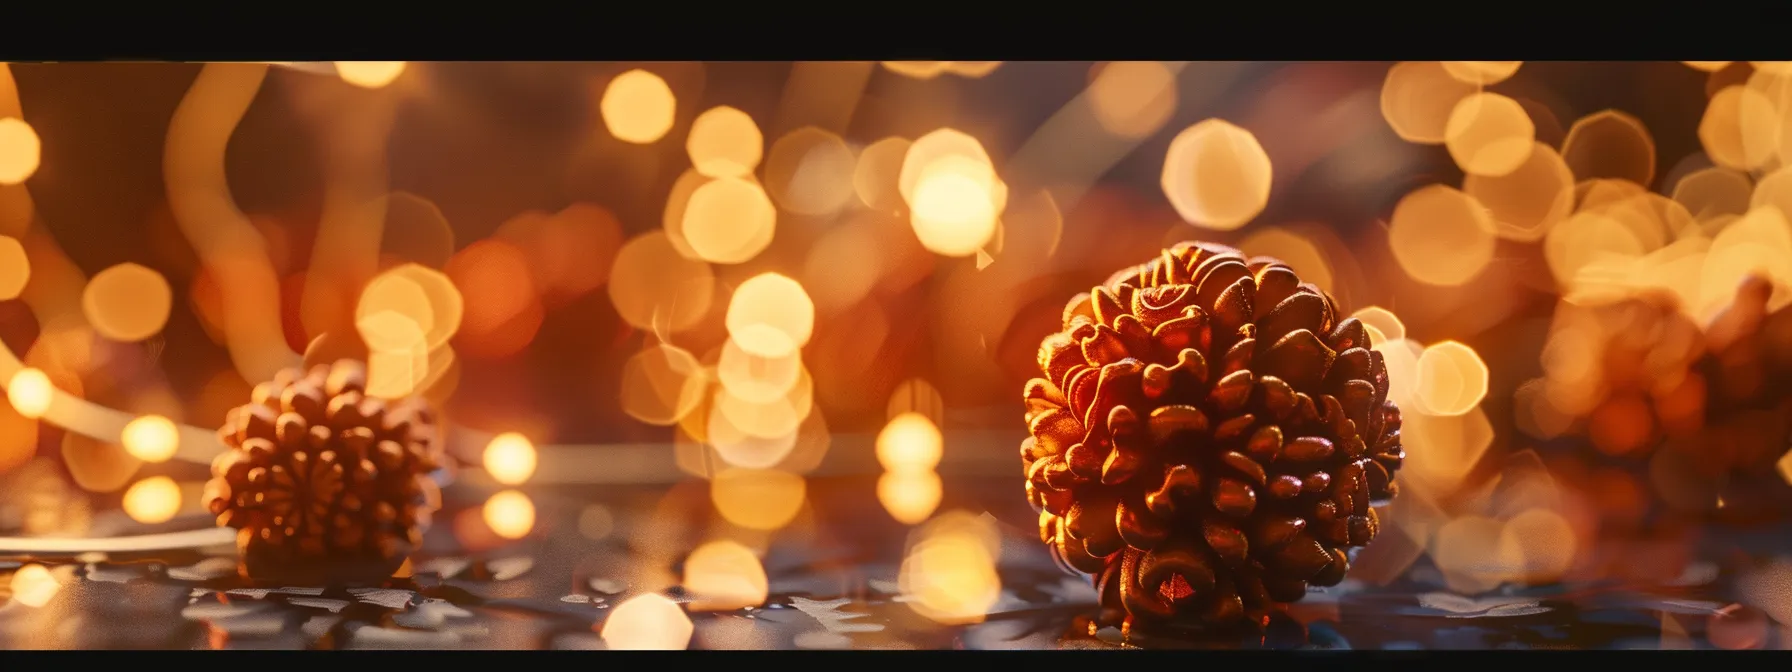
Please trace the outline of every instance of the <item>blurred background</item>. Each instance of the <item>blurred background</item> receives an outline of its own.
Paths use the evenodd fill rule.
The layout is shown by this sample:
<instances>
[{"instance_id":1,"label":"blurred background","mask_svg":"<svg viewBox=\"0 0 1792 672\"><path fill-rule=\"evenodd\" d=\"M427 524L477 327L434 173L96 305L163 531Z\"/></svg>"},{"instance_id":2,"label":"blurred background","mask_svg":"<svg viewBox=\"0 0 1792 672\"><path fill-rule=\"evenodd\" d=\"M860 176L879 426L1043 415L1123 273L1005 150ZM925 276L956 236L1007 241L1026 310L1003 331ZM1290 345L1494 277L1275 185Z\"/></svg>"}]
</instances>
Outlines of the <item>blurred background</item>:
<instances>
[{"instance_id":1,"label":"blurred background","mask_svg":"<svg viewBox=\"0 0 1792 672\"><path fill-rule=\"evenodd\" d=\"M12 405L0 405L1 528L32 534L93 534L97 513L122 509L144 524L197 510L210 430L260 382L304 356L365 351L379 395L424 394L442 407L451 449L497 484L708 483L717 511L739 527L774 530L798 515L804 475L885 472L872 494L898 523L922 523L954 497L935 472L1004 478L974 496L1023 529L1021 390L1069 297L1181 240L1214 240L1283 259L1371 327L1406 412L1406 488L1357 573L1386 580L1428 554L1460 591L1573 572L1681 572L1590 548L1610 531L1683 538L1708 518L1771 519L1784 509L1776 463L1788 447L1784 403L1764 393L1718 398L1711 332L1752 272L1765 280L1763 316L1792 299L1791 142L1792 65L1739 62L970 62L440 63L162 64L158 63L11 64L0 79L0 336L17 361L0 361ZM535 515L526 497L489 502L483 520L503 537L527 534Z\"/></svg>"}]
</instances>

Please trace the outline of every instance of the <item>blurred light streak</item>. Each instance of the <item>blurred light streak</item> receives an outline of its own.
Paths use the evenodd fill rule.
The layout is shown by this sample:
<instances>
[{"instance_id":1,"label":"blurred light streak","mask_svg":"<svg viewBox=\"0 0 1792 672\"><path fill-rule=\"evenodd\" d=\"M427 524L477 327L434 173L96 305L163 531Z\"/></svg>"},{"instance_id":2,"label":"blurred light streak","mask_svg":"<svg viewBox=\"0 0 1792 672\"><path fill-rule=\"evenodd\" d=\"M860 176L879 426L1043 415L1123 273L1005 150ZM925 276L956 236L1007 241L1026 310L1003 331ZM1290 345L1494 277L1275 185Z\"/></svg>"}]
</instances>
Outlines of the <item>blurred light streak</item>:
<instances>
[{"instance_id":1,"label":"blurred light streak","mask_svg":"<svg viewBox=\"0 0 1792 672\"><path fill-rule=\"evenodd\" d=\"M875 70L875 63L867 61L802 61L792 65L771 130L770 137L780 137L792 130L806 126L813 126L838 134L846 132L871 76Z\"/></svg>"},{"instance_id":2,"label":"blurred light streak","mask_svg":"<svg viewBox=\"0 0 1792 672\"><path fill-rule=\"evenodd\" d=\"M539 485L617 485L624 484L663 485L684 481L689 475L678 467L676 453L662 443L562 444L537 446L538 466L529 483ZM1012 442L1014 432L995 430L964 430L951 433L953 444L964 449L944 452L937 471L956 476L1008 476L1013 471L1009 451L992 448ZM876 456L877 433L854 433L831 435L828 452L819 465L804 476L868 475L880 473L883 469ZM495 435L462 428L450 428L448 447L456 456L470 452L475 456ZM483 475L481 480L496 488L497 483Z\"/></svg>"},{"instance_id":3,"label":"blurred light streak","mask_svg":"<svg viewBox=\"0 0 1792 672\"><path fill-rule=\"evenodd\" d=\"M188 531L131 536L88 538L22 538L0 537L0 555L72 556L87 553L132 553L205 548L217 546L232 546L235 542L237 531L231 528L208 528Z\"/></svg>"},{"instance_id":4,"label":"blurred light streak","mask_svg":"<svg viewBox=\"0 0 1792 672\"><path fill-rule=\"evenodd\" d=\"M321 138L323 171L322 206L300 302L300 318L308 339L348 328L359 290L377 272L388 210L387 145L399 97L386 91L349 97L328 97L323 102L324 108L309 121ZM321 79L300 85L311 89L340 86L336 83ZM326 92L300 89L297 93L325 97Z\"/></svg>"},{"instance_id":5,"label":"blurred light streak","mask_svg":"<svg viewBox=\"0 0 1792 672\"><path fill-rule=\"evenodd\" d=\"M20 298L30 307L41 323L47 324L64 317L83 320L81 301L87 277L61 250L41 221L36 219L35 204L26 185L21 184L0 184L0 234L15 238L21 243L39 280L26 285ZM23 116L16 83L7 64L0 63L0 118Z\"/></svg>"},{"instance_id":6,"label":"blurred light streak","mask_svg":"<svg viewBox=\"0 0 1792 672\"><path fill-rule=\"evenodd\" d=\"M269 262L266 241L232 200L225 172L225 153L230 137L250 106L267 74L267 65L241 64L207 64L173 114L167 136L164 170L170 208L181 230L198 253L205 267L219 278L224 303L226 342L234 364L246 380L268 380L280 369L301 364L301 358L286 345L278 310L279 284Z\"/></svg>"},{"instance_id":7,"label":"blurred light streak","mask_svg":"<svg viewBox=\"0 0 1792 672\"><path fill-rule=\"evenodd\" d=\"M57 389L52 393L50 402L42 417L42 421L102 442L117 444L122 443L125 429L137 416L99 405ZM179 424L179 449L173 458L183 461L208 464L223 448L214 431ZM10 381L25 366L9 348L0 343L0 380Z\"/></svg>"},{"instance_id":8,"label":"blurred light streak","mask_svg":"<svg viewBox=\"0 0 1792 672\"><path fill-rule=\"evenodd\" d=\"M1070 211L1094 183L1140 145L1146 138L1129 139L1114 136L1101 130L1092 105L1089 91L1085 90L1046 121L1021 146L1005 164L1011 182L1026 185L1050 185L1053 197L1061 209ZM1246 63L1202 63L1199 78L1193 78L1179 89L1182 111L1198 110L1215 99L1246 71ZM1188 66L1188 62L1170 62L1164 65L1177 76Z\"/></svg>"}]
</instances>

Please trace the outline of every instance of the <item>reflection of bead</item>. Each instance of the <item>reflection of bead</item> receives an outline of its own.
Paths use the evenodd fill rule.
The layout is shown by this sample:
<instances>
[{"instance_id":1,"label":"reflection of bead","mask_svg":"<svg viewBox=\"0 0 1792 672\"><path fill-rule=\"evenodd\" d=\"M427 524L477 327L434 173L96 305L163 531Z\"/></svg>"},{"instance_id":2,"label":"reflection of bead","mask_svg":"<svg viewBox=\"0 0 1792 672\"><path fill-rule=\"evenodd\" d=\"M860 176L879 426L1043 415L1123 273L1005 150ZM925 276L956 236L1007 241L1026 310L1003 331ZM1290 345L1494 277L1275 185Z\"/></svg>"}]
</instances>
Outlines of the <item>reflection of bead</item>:
<instances>
[{"instance_id":1,"label":"reflection of bead","mask_svg":"<svg viewBox=\"0 0 1792 672\"><path fill-rule=\"evenodd\" d=\"M432 412L419 398L393 402L365 396L365 369L359 362L345 359L334 364L282 371L272 381L256 386L251 403L230 411L219 437L230 448L212 463L213 477L207 484L205 501L221 525L238 528L245 575L252 579L276 581L380 580L392 574L421 540L422 530L439 504L439 493L429 475L442 460Z\"/></svg>"},{"instance_id":2,"label":"reflection of bead","mask_svg":"<svg viewBox=\"0 0 1792 672\"><path fill-rule=\"evenodd\" d=\"M1129 624L1192 622L1219 625L1265 620L1271 605L1300 600L1309 585L1336 585L1347 571L1346 548L1365 545L1379 529L1370 501L1394 495L1394 476L1403 461L1399 411L1388 398L1387 368L1357 319L1339 319L1332 299L1274 258L1247 258L1233 248L1204 244L1182 244L1072 300L1064 312L1063 331L1044 340L1038 358L1043 377L1029 381L1024 394L1031 437L1022 442L1029 499L1040 512L1041 536L1060 563L1094 577L1104 608L1125 613Z\"/></svg>"}]
</instances>

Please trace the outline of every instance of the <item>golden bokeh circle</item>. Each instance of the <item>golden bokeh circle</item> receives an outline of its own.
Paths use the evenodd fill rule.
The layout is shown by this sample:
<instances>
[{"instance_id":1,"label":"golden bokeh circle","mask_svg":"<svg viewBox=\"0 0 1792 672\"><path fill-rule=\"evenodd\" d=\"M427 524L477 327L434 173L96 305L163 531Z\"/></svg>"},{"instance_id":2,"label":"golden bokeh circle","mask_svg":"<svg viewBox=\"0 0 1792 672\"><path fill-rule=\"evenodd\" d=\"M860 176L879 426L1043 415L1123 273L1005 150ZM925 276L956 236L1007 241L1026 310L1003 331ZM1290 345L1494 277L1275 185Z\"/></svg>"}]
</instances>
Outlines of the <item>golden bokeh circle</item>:
<instances>
[{"instance_id":1,"label":"golden bokeh circle","mask_svg":"<svg viewBox=\"0 0 1792 672\"><path fill-rule=\"evenodd\" d=\"M681 230L685 244L702 260L722 264L738 264L752 259L769 246L774 236L777 216L772 202L763 187L755 182L738 178L722 178L703 183L694 190L684 208Z\"/></svg>"},{"instance_id":2,"label":"golden bokeh circle","mask_svg":"<svg viewBox=\"0 0 1792 672\"><path fill-rule=\"evenodd\" d=\"M1104 64L1086 92L1091 111L1101 128L1117 137L1135 139L1146 137L1160 129L1175 112L1178 104L1176 73L1165 64L1157 61L1115 61Z\"/></svg>"},{"instance_id":3,"label":"golden bokeh circle","mask_svg":"<svg viewBox=\"0 0 1792 672\"><path fill-rule=\"evenodd\" d=\"M1485 208L1464 192L1443 185L1431 185L1411 192L1396 205L1387 227L1388 243L1397 263L1411 278L1427 284L1446 287L1463 285L1481 273L1492 262L1496 244L1491 221Z\"/></svg>"},{"instance_id":4,"label":"golden bokeh circle","mask_svg":"<svg viewBox=\"0 0 1792 672\"><path fill-rule=\"evenodd\" d=\"M727 468L717 472L710 482L711 500L719 514L729 522L744 528L766 531L780 529L794 520L805 502L805 480L800 476L775 470Z\"/></svg>"},{"instance_id":5,"label":"golden bokeh circle","mask_svg":"<svg viewBox=\"0 0 1792 672\"><path fill-rule=\"evenodd\" d=\"M121 503L123 509L132 519L144 524L159 524L172 520L180 511L182 500L180 486L167 476L154 476L134 483L123 495Z\"/></svg>"},{"instance_id":6,"label":"golden bokeh circle","mask_svg":"<svg viewBox=\"0 0 1792 672\"><path fill-rule=\"evenodd\" d=\"M619 74L607 85L599 102L599 108L602 119L611 134L622 141L637 144L649 144L657 141L666 135L673 125L676 108L676 99L668 84L656 74L644 70L636 69Z\"/></svg>"},{"instance_id":7,"label":"golden bokeh circle","mask_svg":"<svg viewBox=\"0 0 1792 672\"><path fill-rule=\"evenodd\" d=\"M1536 142L1536 127L1525 110L1516 100L1494 93L1476 93L1463 98L1453 109L1446 123L1445 145L1457 165L1470 175L1500 176L1509 174L1525 164Z\"/></svg>"},{"instance_id":8,"label":"golden bokeh circle","mask_svg":"<svg viewBox=\"0 0 1792 672\"><path fill-rule=\"evenodd\" d=\"M25 121L16 117L0 118L0 185L12 185L22 183L31 177L39 167L42 149L41 141L33 128Z\"/></svg>"},{"instance_id":9,"label":"golden bokeh circle","mask_svg":"<svg viewBox=\"0 0 1792 672\"><path fill-rule=\"evenodd\" d=\"M758 166L764 154L764 140L761 130L749 115L733 107L719 106L705 111L694 120L687 136L686 147L694 169L699 173L710 178L743 177L750 175Z\"/></svg>"},{"instance_id":10,"label":"golden bokeh circle","mask_svg":"<svg viewBox=\"0 0 1792 672\"><path fill-rule=\"evenodd\" d=\"M1644 124L1634 116L1617 110L1605 110L1582 117L1571 126L1563 143L1562 157L1578 181L1600 178L1625 180L1645 187L1652 184L1656 169L1656 147L1652 137Z\"/></svg>"},{"instance_id":11,"label":"golden bokeh circle","mask_svg":"<svg viewBox=\"0 0 1792 672\"><path fill-rule=\"evenodd\" d=\"M1466 83L1454 77L1437 61L1409 61L1395 64L1391 67L1382 84L1379 101L1383 118L1401 139L1414 143L1435 145L1444 143L1449 118L1460 100L1480 90L1478 85Z\"/></svg>"},{"instance_id":12,"label":"golden bokeh circle","mask_svg":"<svg viewBox=\"0 0 1792 672\"><path fill-rule=\"evenodd\" d=\"M619 315L632 326L646 330L661 329L677 333L694 325L709 311L714 291L714 277L708 263L682 255L663 231L650 231L631 239L620 248L611 270L607 291Z\"/></svg>"},{"instance_id":13,"label":"golden bokeh circle","mask_svg":"<svg viewBox=\"0 0 1792 672\"><path fill-rule=\"evenodd\" d=\"M695 356L684 349L666 343L656 343L642 349L624 363L620 376L620 403L624 412L641 422L661 426L672 426L692 412L700 404L708 381L703 368Z\"/></svg>"},{"instance_id":14,"label":"golden bokeh circle","mask_svg":"<svg viewBox=\"0 0 1792 672\"><path fill-rule=\"evenodd\" d=\"M1697 130L1697 135L1707 155L1718 166L1744 171L1761 167L1774 159L1779 148L1778 136L1781 131L1781 118L1774 101L1750 85L1733 85L1723 88L1710 98Z\"/></svg>"},{"instance_id":15,"label":"golden bokeh circle","mask_svg":"<svg viewBox=\"0 0 1792 672\"><path fill-rule=\"evenodd\" d=\"M904 203L899 188L899 176L906 156L912 143L905 138L892 136L881 139L866 146L859 153L853 172L853 184L855 193L865 206L874 210L893 213L903 209Z\"/></svg>"},{"instance_id":16,"label":"golden bokeh circle","mask_svg":"<svg viewBox=\"0 0 1792 672\"><path fill-rule=\"evenodd\" d=\"M1540 143L1534 143L1528 157L1513 170L1499 176L1470 174L1464 180L1463 191L1486 208L1499 237L1520 242L1535 242L1541 240L1553 226L1569 215L1574 205L1574 176L1559 154L1550 146Z\"/></svg>"},{"instance_id":17,"label":"golden bokeh circle","mask_svg":"<svg viewBox=\"0 0 1792 672\"><path fill-rule=\"evenodd\" d=\"M159 333L167 322L173 303L172 287L160 273L138 264L126 263L110 267L96 274L88 281L82 296L83 311L96 333L109 339L122 342L134 342L147 339Z\"/></svg>"},{"instance_id":18,"label":"golden bokeh circle","mask_svg":"<svg viewBox=\"0 0 1792 672\"><path fill-rule=\"evenodd\" d=\"M1269 155L1250 131L1220 119L1209 119L1188 127L1173 138L1166 154L1160 185L1171 204L1186 222L1210 230L1227 231L1239 229L1260 214L1267 205L1273 180L1273 171Z\"/></svg>"},{"instance_id":19,"label":"golden bokeh circle","mask_svg":"<svg viewBox=\"0 0 1792 672\"><path fill-rule=\"evenodd\" d=\"M407 62L353 61L338 61L334 63L338 76L345 82L361 88L374 89L385 87L397 79L407 68Z\"/></svg>"},{"instance_id":20,"label":"golden bokeh circle","mask_svg":"<svg viewBox=\"0 0 1792 672\"><path fill-rule=\"evenodd\" d=\"M730 338L746 352L769 358L782 358L800 349L809 341L814 329L815 309L812 301L800 283L786 276L775 273L765 273L750 278L736 287L727 310L725 321Z\"/></svg>"},{"instance_id":21,"label":"golden bokeh circle","mask_svg":"<svg viewBox=\"0 0 1792 672\"><path fill-rule=\"evenodd\" d=\"M855 195L854 174L857 168L857 159L840 135L809 125L778 138L767 155L764 178L768 191L782 208L793 213L812 216L830 215L846 205Z\"/></svg>"}]
</instances>

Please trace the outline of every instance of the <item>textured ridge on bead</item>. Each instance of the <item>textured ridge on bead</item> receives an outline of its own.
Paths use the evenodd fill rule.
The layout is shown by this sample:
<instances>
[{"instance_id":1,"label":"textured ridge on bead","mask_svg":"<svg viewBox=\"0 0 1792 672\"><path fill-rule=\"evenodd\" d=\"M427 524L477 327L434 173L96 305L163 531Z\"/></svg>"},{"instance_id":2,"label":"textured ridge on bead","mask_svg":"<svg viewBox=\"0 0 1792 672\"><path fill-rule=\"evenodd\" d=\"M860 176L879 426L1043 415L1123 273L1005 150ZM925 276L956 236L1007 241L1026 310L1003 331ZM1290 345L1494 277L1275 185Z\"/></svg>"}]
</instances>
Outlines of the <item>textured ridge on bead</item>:
<instances>
[{"instance_id":1,"label":"textured ridge on bead","mask_svg":"<svg viewBox=\"0 0 1792 672\"><path fill-rule=\"evenodd\" d=\"M1388 371L1360 321L1340 318L1333 299L1278 260L1206 243L1182 243L1070 300L1063 313L1063 330L1044 339L1037 358L1042 377L1027 382L1024 395L1030 437L1021 444L1028 499L1040 513L1041 537L1063 565L1092 576L1105 608L1125 614L1129 625L1182 621L1219 626L1266 619L1270 606L1302 599L1309 586L1335 586L1348 571L1347 549L1367 544L1380 528L1372 501L1393 497L1402 460L1400 411L1388 398Z\"/></svg>"}]
</instances>

